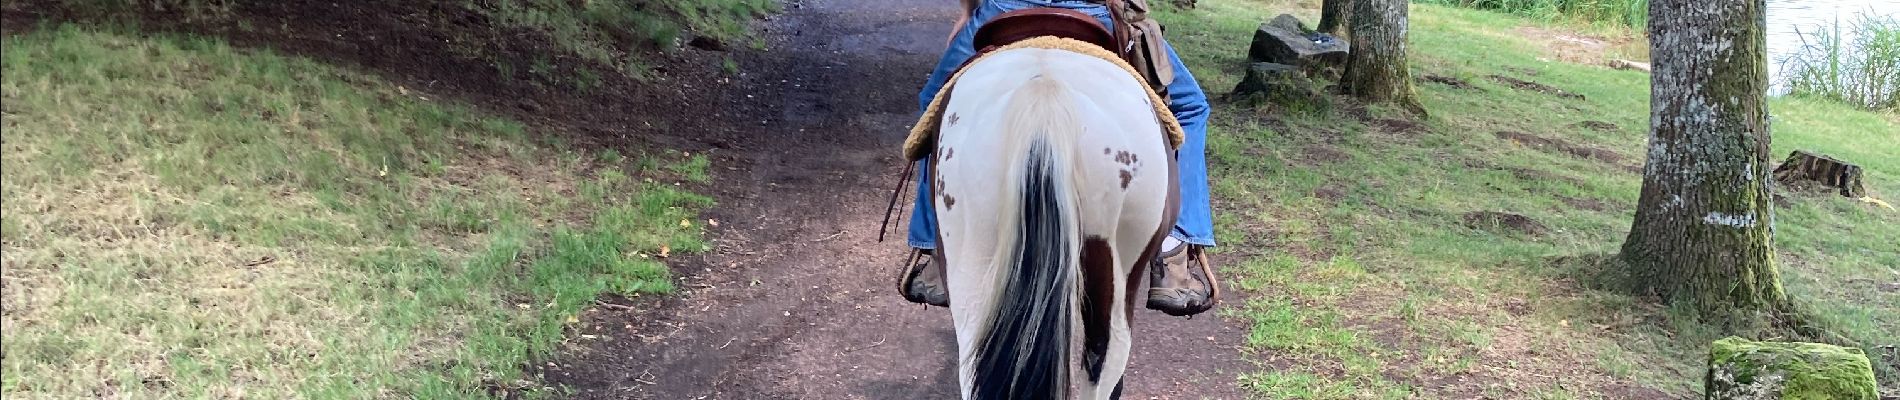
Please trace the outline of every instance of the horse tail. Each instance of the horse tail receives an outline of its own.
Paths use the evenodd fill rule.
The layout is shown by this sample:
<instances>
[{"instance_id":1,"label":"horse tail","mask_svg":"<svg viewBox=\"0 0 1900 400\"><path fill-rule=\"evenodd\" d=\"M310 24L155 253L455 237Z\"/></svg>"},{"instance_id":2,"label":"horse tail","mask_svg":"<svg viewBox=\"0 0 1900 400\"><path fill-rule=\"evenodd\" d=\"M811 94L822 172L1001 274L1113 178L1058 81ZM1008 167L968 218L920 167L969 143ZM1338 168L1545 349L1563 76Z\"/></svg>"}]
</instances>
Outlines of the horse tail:
<instances>
[{"instance_id":1,"label":"horse tail","mask_svg":"<svg viewBox=\"0 0 1900 400\"><path fill-rule=\"evenodd\" d=\"M1011 95L1005 125L1020 151L1010 172L1018 174L1018 218L1003 218L997 259L999 287L993 317L974 357L975 371L970 399L1069 399L1072 329L1077 317L1080 243L1073 170L1074 143L1082 128L1072 103L1074 93L1054 78L1038 75Z\"/></svg>"}]
</instances>

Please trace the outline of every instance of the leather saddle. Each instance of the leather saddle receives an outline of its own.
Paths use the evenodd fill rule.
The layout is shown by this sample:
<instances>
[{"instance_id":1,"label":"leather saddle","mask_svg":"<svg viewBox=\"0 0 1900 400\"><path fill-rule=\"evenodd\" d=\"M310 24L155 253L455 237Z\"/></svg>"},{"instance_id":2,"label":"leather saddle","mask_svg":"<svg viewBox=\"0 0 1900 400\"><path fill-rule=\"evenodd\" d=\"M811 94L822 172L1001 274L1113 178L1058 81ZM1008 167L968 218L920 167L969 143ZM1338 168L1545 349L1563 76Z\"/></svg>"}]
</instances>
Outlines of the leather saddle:
<instances>
[{"instance_id":1,"label":"leather saddle","mask_svg":"<svg viewBox=\"0 0 1900 400\"><path fill-rule=\"evenodd\" d=\"M996 48L1034 37L1051 36L1072 39L1097 45L1125 58L1125 49L1118 37L1094 17L1080 11L1058 8L1030 8L1003 13L995 17L978 29L974 36L974 44L979 54L988 52Z\"/></svg>"},{"instance_id":2,"label":"leather saddle","mask_svg":"<svg viewBox=\"0 0 1900 400\"><path fill-rule=\"evenodd\" d=\"M1104 25L1100 20L1086 13L1070 9L1046 7L1030 8L1003 13L982 25L974 35L974 47L979 55L1009 44L1039 36L1052 36L1076 40L1097 45L1111 52L1134 67L1154 92L1168 99L1166 86L1173 81L1173 67L1164 53L1160 36L1163 27L1146 15L1148 9L1145 0L1105 0L1114 29Z\"/></svg>"}]
</instances>

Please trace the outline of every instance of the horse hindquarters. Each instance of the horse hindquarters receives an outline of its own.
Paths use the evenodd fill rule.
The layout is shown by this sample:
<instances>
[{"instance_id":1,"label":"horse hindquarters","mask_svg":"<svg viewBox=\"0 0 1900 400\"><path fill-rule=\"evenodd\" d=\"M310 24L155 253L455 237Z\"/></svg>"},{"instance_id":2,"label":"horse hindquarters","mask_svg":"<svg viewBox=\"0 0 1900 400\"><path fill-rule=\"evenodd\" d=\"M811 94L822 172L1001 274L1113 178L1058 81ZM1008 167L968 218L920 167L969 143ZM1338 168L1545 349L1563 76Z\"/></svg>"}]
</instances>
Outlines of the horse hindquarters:
<instances>
[{"instance_id":1,"label":"horse hindquarters","mask_svg":"<svg viewBox=\"0 0 1900 400\"><path fill-rule=\"evenodd\" d=\"M1071 53L1047 52L1029 57L997 56L973 66L951 97L937 150L933 187L950 294L959 345L959 378L965 398L1068 398L1071 377L1082 376L1080 398L1110 398L1114 393L1129 355L1128 293L1135 256L1148 246L1163 223L1167 171L1143 169L1142 164L1167 163L1166 145L1145 101L1145 88L1112 65L1060 57ZM1102 93L1119 76L1131 91ZM1083 357L1070 357L1072 347L1083 348Z\"/></svg>"}]
</instances>

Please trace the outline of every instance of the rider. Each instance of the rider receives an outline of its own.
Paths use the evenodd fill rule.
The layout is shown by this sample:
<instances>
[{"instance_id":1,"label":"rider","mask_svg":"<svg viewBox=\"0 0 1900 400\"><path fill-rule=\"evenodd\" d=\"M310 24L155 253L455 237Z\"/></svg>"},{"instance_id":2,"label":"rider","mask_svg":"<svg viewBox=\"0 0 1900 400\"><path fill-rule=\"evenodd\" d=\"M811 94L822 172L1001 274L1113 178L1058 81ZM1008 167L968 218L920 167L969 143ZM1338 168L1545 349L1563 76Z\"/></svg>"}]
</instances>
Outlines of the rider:
<instances>
[{"instance_id":1,"label":"rider","mask_svg":"<svg viewBox=\"0 0 1900 400\"><path fill-rule=\"evenodd\" d=\"M1177 150L1181 207L1172 231L1164 241L1160 254L1152 262L1147 307L1175 316L1195 315L1212 307L1215 281L1205 259L1204 248L1215 245L1204 149L1209 108L1205 94L1171 47L1163 43L1167 58L1172 66L1173 80L1167 86L1168 106L1185 132L1185 140ZM1003 13L1030 8L1065 8L1089 14L1113 29L1107 0L965 0L966 4L976 2L970 14L961 23L946 50L920 94L920 109L926 108L949 77L968 59L975 55L973 35L983 23ZM948 298L942 267L933 261L932 253L936 247L937 219L930 202L928 166L920 163L917 191L907 239L914 250L901 277L900 287L906 299L914 302L947 307Z\"/></svg>"}]
</instances>

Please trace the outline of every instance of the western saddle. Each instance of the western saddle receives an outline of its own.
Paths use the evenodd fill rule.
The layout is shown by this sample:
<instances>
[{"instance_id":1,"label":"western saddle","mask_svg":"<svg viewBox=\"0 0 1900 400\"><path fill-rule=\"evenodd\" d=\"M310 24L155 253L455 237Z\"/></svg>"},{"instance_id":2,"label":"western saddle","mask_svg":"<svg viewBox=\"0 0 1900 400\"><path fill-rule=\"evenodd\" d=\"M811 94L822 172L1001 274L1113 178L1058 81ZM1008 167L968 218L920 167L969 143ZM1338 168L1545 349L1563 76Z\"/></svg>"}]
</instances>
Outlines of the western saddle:
<instances>
[{"instance_id":1,"label":"western saddle","mask_svg":"<svg viewBox=\"0 0 1900 400\"><path fill-rule=\"evenodd\" d=\"M1173 80L1172 66L1162 48L1160 24L1146 17L1147 8L1144 0L1103 0L1110 11L1110 20L1116 25L1112 30L1096 18L1080 11L1060 8L1032 8L1007 12L993 18L978 29L974 36L974 45L979 55L1009 44L1038 36L1053 36L1077 40L1097 45L1112 52L1136 68L1145 82L1163 99L1167 98L1166 86Z\"/></svg>"},{"instance_id":2,"label":"western saddle","mask_svg":"<svg viewBox=\"0 0 1900 400\"><path fill-rule=\"evenodd\" d=\"M1073 10L1057 8L1031 8L1003 13L980 27L973 38L978 54L986 53L996 48L1034 37L1043 36L1054 36L1078 40L1100 46L1126 58L1125 43L1095 18L1085 13Z\"/></svg>"}]
</instances>

